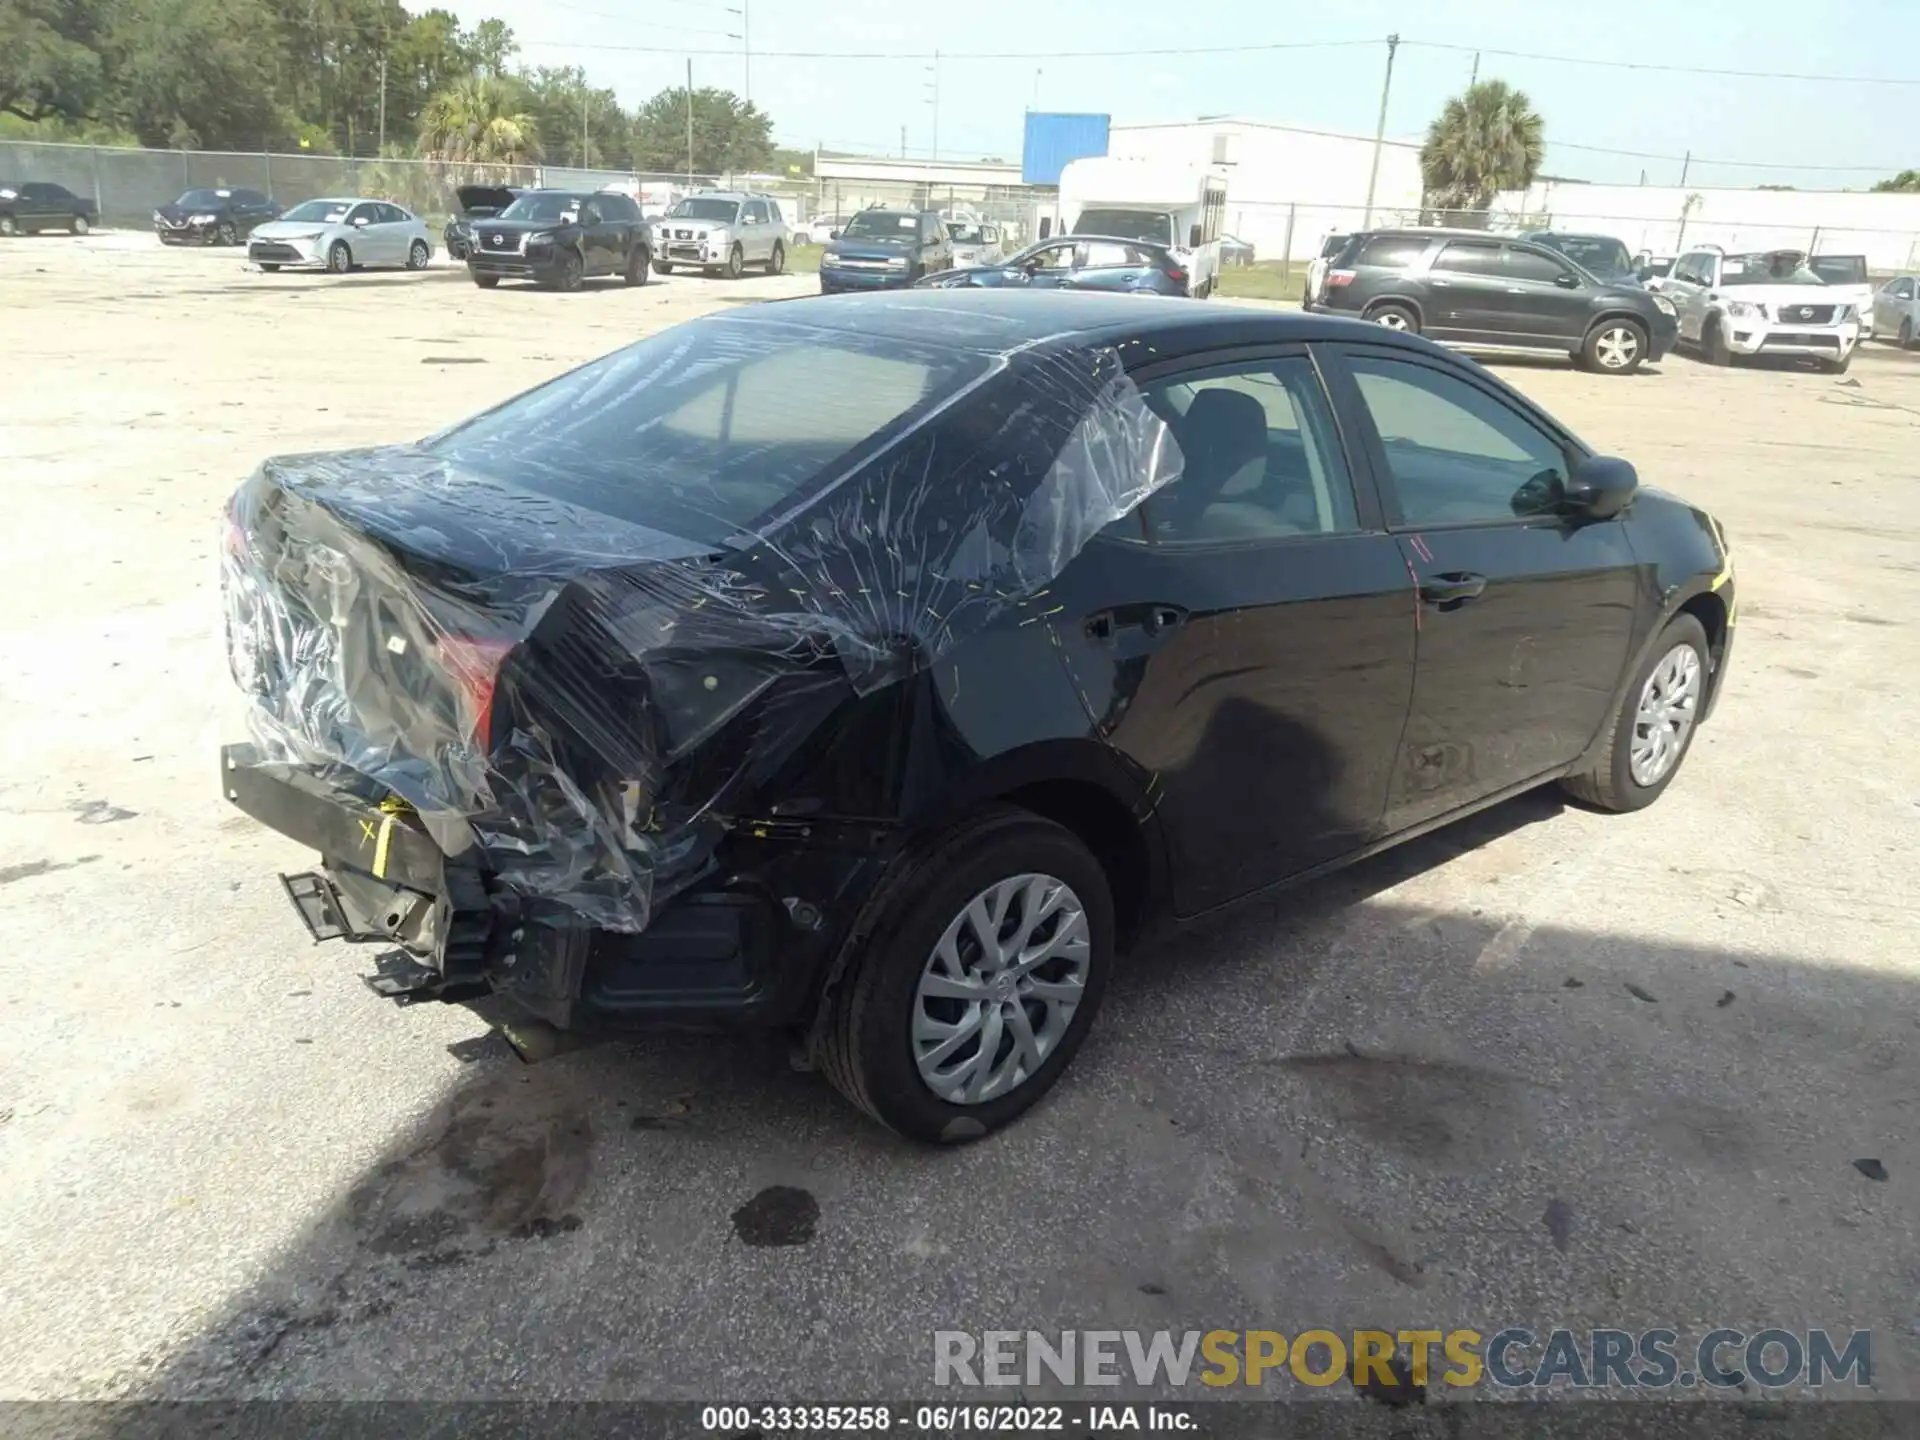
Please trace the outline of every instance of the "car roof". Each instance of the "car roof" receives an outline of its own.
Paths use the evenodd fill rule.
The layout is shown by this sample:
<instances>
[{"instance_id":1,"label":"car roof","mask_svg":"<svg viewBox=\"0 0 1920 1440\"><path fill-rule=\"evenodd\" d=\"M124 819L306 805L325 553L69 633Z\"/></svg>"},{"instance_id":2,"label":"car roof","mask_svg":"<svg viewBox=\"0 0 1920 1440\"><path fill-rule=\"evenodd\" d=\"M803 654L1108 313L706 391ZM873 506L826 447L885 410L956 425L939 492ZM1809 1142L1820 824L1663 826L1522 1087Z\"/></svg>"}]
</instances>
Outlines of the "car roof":
<instances>
[{"instance_id":1,"label":"car roof","mask_svg":"<svg viewBox=\"0 0 1920 1440\"><path fill-rule=\"evenodd\" d=\"M726 323L800 324L990 353L1027 349L1071 348L1133 340L1170 357L1208 348L1337 339L1401 346L1427 354L1436 350L1431 343L1355 319L1164 298L1145 301L1134 295L966 288L823 295L768 302L725 312Z\"/></svg>"}]
</instances>

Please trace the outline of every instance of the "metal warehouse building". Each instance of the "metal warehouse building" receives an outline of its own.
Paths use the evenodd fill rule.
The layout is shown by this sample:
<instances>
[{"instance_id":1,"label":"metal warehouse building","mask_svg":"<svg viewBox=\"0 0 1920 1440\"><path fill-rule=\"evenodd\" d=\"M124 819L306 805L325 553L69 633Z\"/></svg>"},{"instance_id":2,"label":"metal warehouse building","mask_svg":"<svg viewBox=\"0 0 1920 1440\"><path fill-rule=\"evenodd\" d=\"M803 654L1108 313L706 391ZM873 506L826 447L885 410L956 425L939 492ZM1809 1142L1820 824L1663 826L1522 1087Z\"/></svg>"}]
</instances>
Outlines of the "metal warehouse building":
<instances>
[{"instance_id":1,"label":"metal warehouse building","mask_svg":"<svg viewBox=\"0 0 1920 1440\"><path fill-rule=\"evenodd\" d=\"M1226 230L1253 245L1260 260L1305 259L1316 253L1324 234L1358 228L1365 214L1369 179L1376 149L1373 138L1230 117L1164 124L1113 124L1109 130L1108 154L1218 170L1227 177ZM1414 223L1419 217L1422 190L1417 141L1390 138L1381 144L1372 215L1374 224Z\"/></svg>"}]
</instances>

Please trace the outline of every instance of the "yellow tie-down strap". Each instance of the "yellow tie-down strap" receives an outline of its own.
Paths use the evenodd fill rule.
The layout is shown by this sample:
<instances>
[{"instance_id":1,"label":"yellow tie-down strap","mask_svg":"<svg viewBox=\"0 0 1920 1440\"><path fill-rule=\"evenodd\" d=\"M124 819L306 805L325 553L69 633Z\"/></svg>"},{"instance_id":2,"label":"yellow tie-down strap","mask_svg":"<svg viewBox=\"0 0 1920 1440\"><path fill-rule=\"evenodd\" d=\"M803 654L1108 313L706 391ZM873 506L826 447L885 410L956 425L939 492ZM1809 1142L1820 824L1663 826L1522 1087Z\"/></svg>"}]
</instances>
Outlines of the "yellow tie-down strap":
<instances>
[{"instance_id":1,"label":"yellow tie-down strap","mask_svg":"<svg viewBox=\"0 0 1920 1440\"><path fill-rule=\"evenodd\" d=\"M379 804L380 820L374 838L374 855L371 870L376 878L385 879L390 852L392 832L398 817L413 813L413 807L401 797L390 795ZM371 822L362 821L363 834L374 829Z\"/></svg>"}]
</instances>

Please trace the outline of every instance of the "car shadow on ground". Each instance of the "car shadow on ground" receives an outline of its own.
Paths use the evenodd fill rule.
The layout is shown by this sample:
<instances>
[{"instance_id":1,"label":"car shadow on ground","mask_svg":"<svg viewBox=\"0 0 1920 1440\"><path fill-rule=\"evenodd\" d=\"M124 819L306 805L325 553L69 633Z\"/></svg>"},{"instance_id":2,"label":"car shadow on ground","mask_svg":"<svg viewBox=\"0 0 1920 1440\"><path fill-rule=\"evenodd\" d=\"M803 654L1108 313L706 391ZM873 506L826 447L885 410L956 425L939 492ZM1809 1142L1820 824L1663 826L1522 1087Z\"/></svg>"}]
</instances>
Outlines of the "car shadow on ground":
<instances>
[{"instance_id":1,"label":"car shadow on ground","mask_svg":"<svg viewBox=\"0 0 1920 1440\"><path fill-rule=\"evenodd\" d=\"M152 1396L357 1398L486 1395L712 1399L718 1376L737 1395L925 1394L934 1328L1031 1327L1381 1324L1412 1308L1481 1323L1540 1314L1627 1325L1733 1313L1760 1323L1814 1324L1820 1296L1846 1295L1848 1325L1883 1327L1910 1313L1911 1279L1870 1262L1905 1221L1858 1159L1873 1159L1901 1180L1919 1158L1906 1123L1916 1080L1912 985L1890 975L1405 904L1382 892L1558 813L1550 794L1521 797L1286 896L1254 902L1133 959L1116 978L1088 1044L1050 1098L1004 1134L952 1151L912 1146L870 1125L770 1039L667 1035L594 1047L527 1068L497 1042L466 1045L467 1070L431 1113L404 1127L219 1320L168 1355L145 1386Z\"/></svg>"}]
</instances>

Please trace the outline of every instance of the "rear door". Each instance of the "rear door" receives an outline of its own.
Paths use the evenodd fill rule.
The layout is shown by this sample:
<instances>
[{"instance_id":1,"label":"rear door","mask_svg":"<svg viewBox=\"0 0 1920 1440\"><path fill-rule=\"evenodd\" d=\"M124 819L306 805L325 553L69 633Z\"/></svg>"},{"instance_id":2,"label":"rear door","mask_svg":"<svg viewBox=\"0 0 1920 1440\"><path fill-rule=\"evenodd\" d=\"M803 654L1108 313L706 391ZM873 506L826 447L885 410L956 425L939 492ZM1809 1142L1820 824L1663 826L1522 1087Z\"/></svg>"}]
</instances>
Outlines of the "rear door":
<instances>
[{"instance_id":1,"label":"rear door","mask_svg":"<svg viewBox=\"0 0 1920 1440\"><path fill-rule=\"evenodd\" d=\"M1501 243L1496 240L1449 240L1433 259L1428 279L1429 299L1424 331L1437 339L1489 342L1494 334L1501 305L1498 295L1503 286L1501 275Z\"/></svg>"},{"instance_id":2,"label":"rear door","mask_svg":"<svg viewBox=\"0 0 1920 1440\"><path fill-rule=\"evenodd\" d=\"M1607 719L1628 653L1641 583L1623 519L1572 524L1556 512L1557 493L1578 454L1568 436L1463 363L1359 344L1339 347L1350 384L1351 424L1379 482L1389 524L1420 587L1418 675L1387 813L1389 829L1403 829L1543 776L1581 756Z\"/></svg>"},{"instance_id":3,"label":"rear door","mask_svg":"<svg viewBox=\"0 0 1920 1440\"><path fill-rule=\"evenodd\" d=\"M1064 288L1104 291L1123 291L1136 288L1154 267L1149 252L1117 241L1091 240L1082 244L1076 253L1073 271L1062 283Z\"/></svg>"},{"instance_id":4,"label":"rear door","mask_svg":"<svg viewBox=\"0 0 1920 1440\"><path fill-rule=\"evenodd\" d=\"M1169 846L1177 912L1191 915L1348 853L1376 836L1412 687L1415 647L1412 582L1369 490L1356 491L1339 426L1312 359L1303 347L1274 347L1159 367L1135 376L1148 405L1168 423L1183 452L1183 474L1091 544L1048 588L1062 653L1099 733L1143 775Z\"/></svg>"},{"instance_id":5,"label":"rear door","mask_svg":"<svg viewBox=\"0 0 1920 1440\"><path fill-rule=\"evenodd\" d=\"M378 206L378 227L381 232L382 251L386 258L384 264L403 265L407 262L410 245L414 235L414 223L411 216L397 205L383 202Z\"/></svg>"},{"instance_id":6,"label":"rear door","mask_svg":"<svg viewBox=\"0 0 1920 1440\"><path fill-rule=\"evenodd\" d=\"M1914 294L1914 280L1910 277L1901 277L1889 282L1876 296L1873 308L1873 327L1884 334L1897 333L1903 320L1907 317Z\"/></svg>"}]
</instances>

